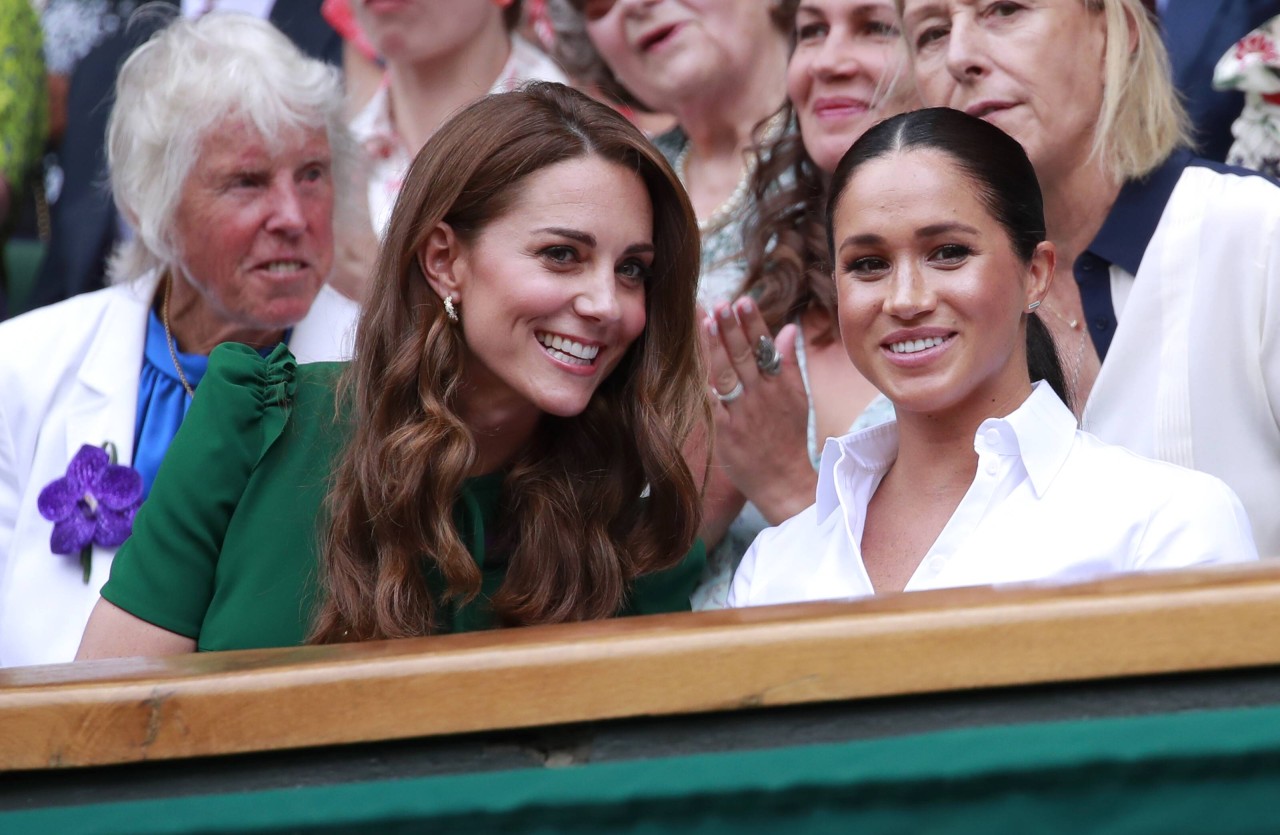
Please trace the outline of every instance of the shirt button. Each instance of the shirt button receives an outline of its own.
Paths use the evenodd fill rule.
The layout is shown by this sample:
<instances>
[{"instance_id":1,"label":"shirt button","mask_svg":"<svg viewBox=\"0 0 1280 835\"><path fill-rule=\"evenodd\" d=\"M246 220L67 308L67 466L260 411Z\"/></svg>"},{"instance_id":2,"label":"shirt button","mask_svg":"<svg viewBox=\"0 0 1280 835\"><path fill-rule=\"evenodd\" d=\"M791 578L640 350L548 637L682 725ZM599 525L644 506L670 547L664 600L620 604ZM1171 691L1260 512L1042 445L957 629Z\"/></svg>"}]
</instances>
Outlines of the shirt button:
<instances>
[{"instance_id":1,"label":"shirt button","mask_svg":"<svg viewBox=\"0 0 1280 835\"><path fill-rule=\"evenodd\" d=\"M997 474L999 470L999 462L994 458L987 460L984 466L984 469L987 474L993 476Z\"/></svg>"},{"instance_id":2,"label":"shirt button","mask_svg":"<svg viewBox=\"0 0 1280 835\"><path fill-rule=\"evenodd\" d=\"M993 428L986 431L984 437L986 444L993 449L998 446L1001 438L999 431Z\"/></svg>"}]
</instances>

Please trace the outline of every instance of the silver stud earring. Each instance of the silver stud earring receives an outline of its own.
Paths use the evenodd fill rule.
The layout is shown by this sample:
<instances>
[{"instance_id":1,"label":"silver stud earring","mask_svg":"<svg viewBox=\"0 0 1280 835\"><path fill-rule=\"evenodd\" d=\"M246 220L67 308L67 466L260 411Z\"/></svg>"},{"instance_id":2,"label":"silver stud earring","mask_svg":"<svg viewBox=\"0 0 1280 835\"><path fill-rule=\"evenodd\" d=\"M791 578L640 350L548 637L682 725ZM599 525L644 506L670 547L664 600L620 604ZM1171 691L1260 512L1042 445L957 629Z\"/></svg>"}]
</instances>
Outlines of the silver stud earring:
<instances>
[{"instance_id":1,"label":"silver stud earring","mask_svg":"<svg viewBox=\"0 0 1280 835\"><path fill-rule=\"evenodd\" d=\"M447 316L452 323L459 323L459 317L457 309L451 295L446 295L443 300L444 308Z\"/></svg>"},{"instance_id":2,"label":"silver stud earring","mask_svg":"<svg viewBox=\"0 0 1280 835\"><path fill-rule=\"evenodd\" d=\"M1041 306L1041 300L1036 300L1028 305L1027 310L1029 313L1034 311Z\"/></svg>"}]
</instances>

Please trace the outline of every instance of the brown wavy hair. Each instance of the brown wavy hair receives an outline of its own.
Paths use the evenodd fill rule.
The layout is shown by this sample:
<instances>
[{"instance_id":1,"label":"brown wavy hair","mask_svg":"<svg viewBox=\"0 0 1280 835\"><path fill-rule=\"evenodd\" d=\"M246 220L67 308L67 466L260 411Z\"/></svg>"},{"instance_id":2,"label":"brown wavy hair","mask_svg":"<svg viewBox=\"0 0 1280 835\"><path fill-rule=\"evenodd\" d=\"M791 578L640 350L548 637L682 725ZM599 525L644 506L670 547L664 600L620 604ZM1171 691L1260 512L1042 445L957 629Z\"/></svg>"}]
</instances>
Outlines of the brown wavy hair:
<instances>
[{"instance_id":1,"label":"brown wavy hair","mask_svg":"<svg viewBox=\"0 0 1280 835\"><path fill-rule=\"evenodd\" d=\"M828 324L813 340L818 344L828 344L837 336L837 298L827 251L824 210L826 189L824 175L806 151L799 129L791 128L774 140L754 149L758 160L750 182L753 209L744 226L744 251L748 265L741 292L754 296L769 328L774 332L810 308L825 312ZM780 109L786 125L795 126L794 111L789 101Z\"/></svg>"},{"instance_id":2,"label":"brown wavy hair","mask_svg":"<svg viewBox=\"0 0 1280 835\"><path fill-rule=\"evenodd\" d=\"M753 211L745 223L743 244L748 266L742 291L755 297L770 329L775 332L804 311L817 310L825 314L825 327L811 337L815 344L826 345L838 337L837 298L827 246L826 206L826 177L807 152L796 122L795 110L788 99L780 109L780 120L790 128L771 140L756 144L754 151L759 161L750 182ZM914 90L897 74L881 81L883 88L877 91L883 117L914 107ZM801 0L778 0L773 16L788 34L793 52L796 45L795 19Z\"/></svg>"},{"instance_id":3,"label":"brown wavy hair","mask_svg":"<svg viewBox=\"0 0 1280 835\"><path fill-rule=\"evenodd\" d=\"M326 504L330 520L323 544L322 599L309 639L318 643L425 635L441 630L441 600L434 599L425 579L433 569L443 581L448 602L463 603L480 593L481 573L454 526L453 505L476 457L476 439L459 414L459 391L467 372L463 331L449 323L416 258L437 223L447 222L465 243L508 209L529 174L568 160L593 155L625 166L642 178L653 205L654 263L645 296L647 325L580 415L564 418L544 414L533 439L504 472L502 504L509 564L505 579L491 601L496 625L510 626L613 617L624 605L636 577L676 565L692 546L700 521L700 491L681 451L692 429L710 424L696 334L696 286L699 269L699 238L693 209L668 164L639 131L613 110L559 84L534 83L514 92L489 96L469 106L439 130L415 158L395 205L356 335L356 355L339 383L339 411L353 426L353 436L336 464Z\"/></svg>"},{"instance_id":4,"label":"brown wavy hair","mask_svg":"<svg viewBox=\"0 0 1280 835\"><path fill-rule=\"evenodd\" d=\"M753 210L744 227L744 250L748 263L742 291L754 297L769 328L774 332L811 307L827 314L828 326L815 337L818 344L829 344L836 336L836 293L826 249L824 175L807 153L796 123L794 110L788 98L780 109L780 121L789 128L754 148L758 162L750 182ZM779 0L772 11L774 20L788 35L792 52L796 44L795 19L800 0Z\"/></svg>"}]
</instances>

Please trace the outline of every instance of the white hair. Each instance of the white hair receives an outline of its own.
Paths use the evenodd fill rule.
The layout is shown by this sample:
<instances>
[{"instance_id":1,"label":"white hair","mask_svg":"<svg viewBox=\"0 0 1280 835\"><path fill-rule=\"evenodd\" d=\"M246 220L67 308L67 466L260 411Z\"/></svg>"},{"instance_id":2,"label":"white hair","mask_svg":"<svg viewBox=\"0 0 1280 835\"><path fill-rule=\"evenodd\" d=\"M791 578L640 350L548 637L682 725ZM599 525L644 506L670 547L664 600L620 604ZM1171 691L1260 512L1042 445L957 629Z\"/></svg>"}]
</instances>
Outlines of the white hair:
<instances>
[{"instance_id":1,"label":"white hair","mask_svg":"<svg viewBox=\"0 0 1280 835\"><path fill-rule=\"evenodd\" d=\"M107 129L107 160L115 205L134 228L135 237L118 248L108 270L113 282L130 280L181 261L180 242L176 240L174 217L184 184L195 163L205 136L231 118L249 122L273 150L300 130L326 130L332 156L335 189L343 189L354 154L343 120L341 84L337 70L306 56L270 23L248 15L211 13L195 21L177 18L135 51L123 65L117 78L115 103Z\"/></svg>"}]
</instances>

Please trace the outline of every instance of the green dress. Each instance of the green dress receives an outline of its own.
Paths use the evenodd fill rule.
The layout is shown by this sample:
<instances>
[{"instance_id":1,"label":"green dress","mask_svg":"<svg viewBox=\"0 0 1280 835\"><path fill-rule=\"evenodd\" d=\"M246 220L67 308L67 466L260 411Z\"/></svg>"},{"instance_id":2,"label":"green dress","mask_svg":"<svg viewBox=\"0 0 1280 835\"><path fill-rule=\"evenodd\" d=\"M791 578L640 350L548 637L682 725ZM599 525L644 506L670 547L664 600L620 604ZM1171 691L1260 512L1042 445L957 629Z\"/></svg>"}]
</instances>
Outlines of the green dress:
<instances>
[{"instance_id":1,"label":"green dress","mask_svg":"<svg viewBox=\"0 0 1280 835\"><path fill-rule=\"evenodd\" d=\"M101 596L125 611L166 630L197 639L199 650L226 650L303 644L318 597L320 519L332 464L348 438L349 425L334 418L335 383L343 365L336 363L297 364L283 344L265 359L244 345L225 345L215 349L191 409L162 462L153 490L136 517L133 534L117 553ZM466 606L445 610L441 632L460 632L492 627L488 600L505 577L505 559L486 566L486 533L499 524L503 474L497 473L466 480L454 508L454 525L483 573L482 593ZM685 610L705 560L700 543L672 569L638 578L621 614L644 614Z\"/></svg>"}]
</instances>

